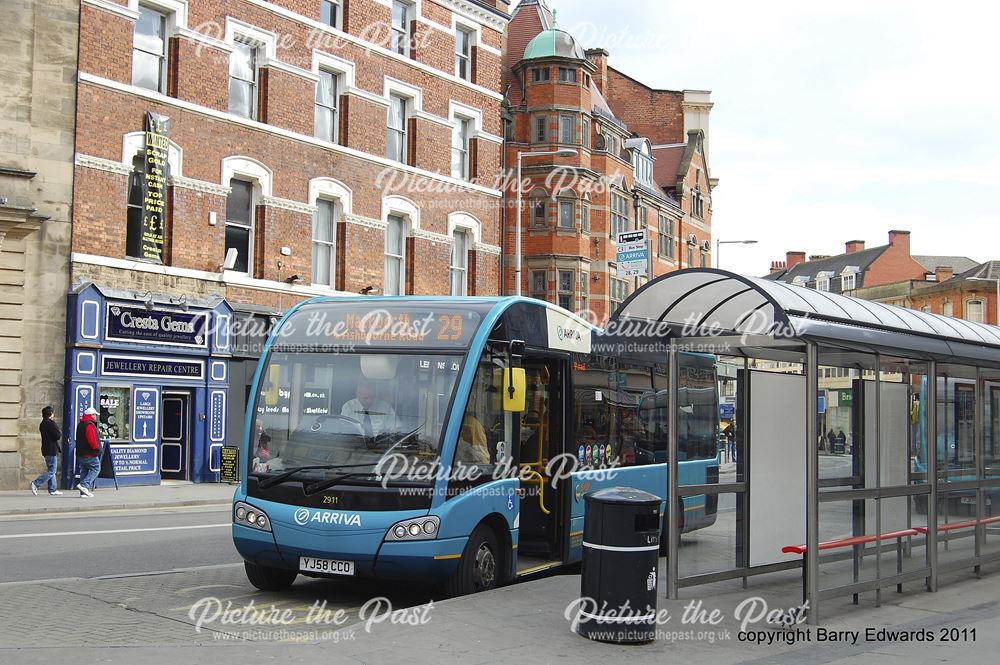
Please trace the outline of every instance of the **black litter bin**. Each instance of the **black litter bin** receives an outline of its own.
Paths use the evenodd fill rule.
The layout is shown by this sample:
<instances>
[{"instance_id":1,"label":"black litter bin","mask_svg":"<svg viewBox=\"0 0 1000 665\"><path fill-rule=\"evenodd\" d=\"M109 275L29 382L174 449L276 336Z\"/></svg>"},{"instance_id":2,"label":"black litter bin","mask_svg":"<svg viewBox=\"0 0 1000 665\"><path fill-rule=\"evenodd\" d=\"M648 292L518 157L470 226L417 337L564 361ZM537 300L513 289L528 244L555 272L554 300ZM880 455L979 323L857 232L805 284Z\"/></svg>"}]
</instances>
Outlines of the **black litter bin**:
<instances>
[{"instance_id":1,"label":"black litter bin","mask_svg":"<svg viewBox=\"0 0 1000 665\"><path fill-rule=\"evenodd\" d=\"M614 487L587 494L583 546L580 616L576 631L582 636L602 642L625 643L649 642L655 639L656 589L660 527L660 497L634 488Z\"/></svg>"}]
</instances>

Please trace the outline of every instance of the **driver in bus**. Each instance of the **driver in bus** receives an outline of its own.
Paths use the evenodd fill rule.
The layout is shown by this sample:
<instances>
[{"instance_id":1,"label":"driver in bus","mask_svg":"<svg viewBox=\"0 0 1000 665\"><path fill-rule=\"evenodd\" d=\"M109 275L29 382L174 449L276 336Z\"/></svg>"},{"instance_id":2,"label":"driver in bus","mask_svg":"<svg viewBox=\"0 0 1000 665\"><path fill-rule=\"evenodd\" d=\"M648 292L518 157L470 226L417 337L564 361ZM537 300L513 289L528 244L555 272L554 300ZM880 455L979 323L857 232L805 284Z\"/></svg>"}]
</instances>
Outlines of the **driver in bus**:
<instances>
[{"instance_id":1,"label":"driver in bus","mask_svg":"<svg viewBox=\"0 0 1000 665\"><path fill-rule=\"evenodd\" d=\"M490 457L487 435L481 422L473 415L467 413L461 428L455 456L457 462L468 464L490 464Z\"/></svg>"},{"instance_id":2,"label":"driver in bus","mask_svg":"<svg viewBox=\"0 0 1000 665\"><path fill-rule=\"evenodd\" d=\"M360 423L367 438L374 438L380 435L397 431L396 416L393 407L383 400L376 399L376 390L374 382L362 379L356 389L356 398L348 401L342 406L341 415L355 420Z\"/></svg>"}]
</instances>

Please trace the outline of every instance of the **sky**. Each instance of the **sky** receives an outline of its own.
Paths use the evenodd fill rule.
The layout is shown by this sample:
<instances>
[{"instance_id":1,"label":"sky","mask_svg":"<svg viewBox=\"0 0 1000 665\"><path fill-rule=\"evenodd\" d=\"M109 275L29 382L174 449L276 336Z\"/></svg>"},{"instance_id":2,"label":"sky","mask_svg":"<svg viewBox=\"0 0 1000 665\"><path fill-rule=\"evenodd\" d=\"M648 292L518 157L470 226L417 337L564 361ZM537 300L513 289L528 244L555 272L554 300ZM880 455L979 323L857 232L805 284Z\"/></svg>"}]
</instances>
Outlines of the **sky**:
<instances>
[{"instance_id":1,"label":"sky","mask_svg":"<svg viewBox=\"0 0 1000 665\"><path fill-rule=\"evenodd\" d=\"M745 274L764 275L773 260L784 260L786 250L825 255L843 253L845 240L861 239L870 247L887 243L889 229L910 230L913 254L962 255L980 262L1000 257L1000 41L994 33L1000 21L1000 4L985 0L839 0L835 3L800 0L684 0L546 0L557 13L558 26L574 34L585 48L602 46L610 52L609 65L654 88L712 90L709 168L720 184L712 193L714 240L758 240L757 245L723 245L720 267Z\"/></svg>"}]
</instances>

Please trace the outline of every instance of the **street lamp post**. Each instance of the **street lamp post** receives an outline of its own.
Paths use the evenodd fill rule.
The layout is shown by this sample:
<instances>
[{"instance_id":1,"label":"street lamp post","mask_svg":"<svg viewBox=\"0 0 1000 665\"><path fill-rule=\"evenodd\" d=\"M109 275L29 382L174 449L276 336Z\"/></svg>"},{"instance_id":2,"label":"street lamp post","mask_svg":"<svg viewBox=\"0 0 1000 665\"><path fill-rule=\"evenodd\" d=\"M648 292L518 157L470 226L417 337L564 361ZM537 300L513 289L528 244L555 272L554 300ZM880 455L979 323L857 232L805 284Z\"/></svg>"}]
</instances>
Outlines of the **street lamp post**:
<instances>
[{"instance_id":1,"label":"street lamp post","mask_svg":"<svg viewBox=\"0 0 1000 665\"><path fill-rule=\"evenodd\" d=\"M717 239L716 244L715 266L718 270L720 267L720 248L721 244L757 244L758 241L753 239L747 240L721 240Z\"/></svg>"},{"instance_id":2,"label":"street lamp post","mask_svg":"<svg viewBox=\"0 0 1000 665\"><path fill-rule=\"evenodd\" d=\"M579 153L574 149L561 149L553 151L539 151L519 152L517 159L517 222L515 234L515 295L522 295L521 277L522 265L521 247L522 205L522 157L530 157L551 155L558 156L574 156Z\"/></svg>"},{"instance_id":3,"label":"street lamp post","mask_svg":"<svg viewBox=\"0 0 1000 665\"><path fill-rule=\"evenodd\" d=\"M995 308L997 313L997 326L1000 326L1000 278L969 277L968 276L967 281L975 281L994 282L996 285L996 295L997 299L995 304Z\"/></svg>"}]
</instances>

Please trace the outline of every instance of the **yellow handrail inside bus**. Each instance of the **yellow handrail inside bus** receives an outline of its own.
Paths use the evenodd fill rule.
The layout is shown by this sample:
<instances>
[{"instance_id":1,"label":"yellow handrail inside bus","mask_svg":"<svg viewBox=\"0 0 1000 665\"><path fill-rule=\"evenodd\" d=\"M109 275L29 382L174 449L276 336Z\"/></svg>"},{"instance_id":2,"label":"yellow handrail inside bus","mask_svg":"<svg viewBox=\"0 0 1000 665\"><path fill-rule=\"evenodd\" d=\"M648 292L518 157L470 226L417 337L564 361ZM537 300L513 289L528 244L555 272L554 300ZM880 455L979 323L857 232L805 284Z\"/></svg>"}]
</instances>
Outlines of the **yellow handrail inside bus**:
<instances>
[{"instance_id":1,"label":"yellow handrail inside bus","mask_svg":"<svg viewBox=\"0 0 1000 665\"><path fill-rule=\"evenodd\" d=\"M527 471L522 471L522 482L537 482L539 486L539 505L542 512L546 515L552 514L544 505L544 495L545 479L541 474L533 470L529 470Z\"/></svg>"}]
</instances>

